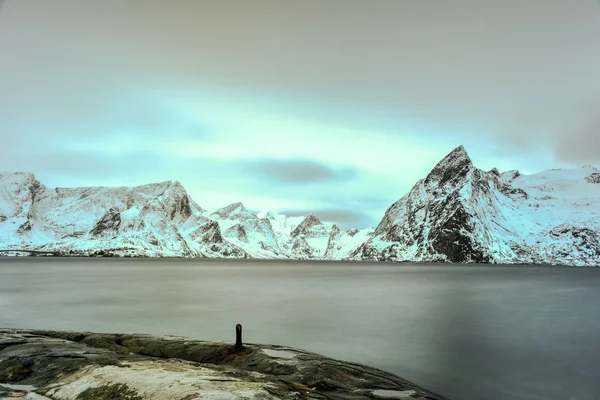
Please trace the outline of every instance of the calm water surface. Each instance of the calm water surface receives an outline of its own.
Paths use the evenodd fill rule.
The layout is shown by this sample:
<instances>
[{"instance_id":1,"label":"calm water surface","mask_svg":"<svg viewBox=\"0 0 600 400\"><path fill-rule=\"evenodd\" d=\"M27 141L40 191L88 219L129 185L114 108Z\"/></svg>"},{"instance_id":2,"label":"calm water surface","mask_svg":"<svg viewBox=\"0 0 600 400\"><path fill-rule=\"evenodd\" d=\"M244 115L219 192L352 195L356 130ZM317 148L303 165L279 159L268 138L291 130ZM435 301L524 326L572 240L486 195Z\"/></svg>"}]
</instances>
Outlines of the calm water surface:
<instances>
[{"instance_id":1,"label":"calm water surface","mask_svg":"<svg viewBox=\"0 0 600 400\"><path fill-rule=\"evenodd\" d=\"M7 327L173 334L201 339L234 341L234 324L243 323L246 342L281 344L305 349L333 357L372 365L397 374L454 400L490 399L595 400L600 399L600 269L512 267L432 266L384 266L371 264L227 262L172 260L65 259L6 259L0 259L0 327Z\"/></svg>"}]
</instances>

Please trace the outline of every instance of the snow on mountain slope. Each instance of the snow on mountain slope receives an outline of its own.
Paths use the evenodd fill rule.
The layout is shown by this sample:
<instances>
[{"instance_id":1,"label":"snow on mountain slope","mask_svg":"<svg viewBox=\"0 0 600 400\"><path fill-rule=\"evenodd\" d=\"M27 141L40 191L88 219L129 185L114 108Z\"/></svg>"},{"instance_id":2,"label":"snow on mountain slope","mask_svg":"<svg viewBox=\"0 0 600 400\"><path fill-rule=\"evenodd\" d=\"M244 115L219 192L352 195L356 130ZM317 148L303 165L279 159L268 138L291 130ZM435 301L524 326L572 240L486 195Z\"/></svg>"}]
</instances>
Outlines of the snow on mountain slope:
<instances>
[{"instance_id":1,"label":"snow on mountain slope","mask_svg":"<svg viewBox=\"0 0 600 400\"><path fill-rule=\"evenodd\" d=\"M269 220L278 239L290 258L332 260L341 260L346 258L363 243L374 228L361 230L353 229L342 231L334 224L321 221L315 215L303 216L288 216L271 211L264 211L256 215L260 218L265 218Z\"/></svg>"},{"instance_id":2,"label":"snow on mountain slope","mask_svg":"<svg viewBox=\"0 0 600 400\"><path fill-rule=\"evenodd\" d=\"M49 189L39 184L31 174L26 180L13 179L11 184L1 186L4 191L2 200L3 210L11 210L21 225L16 231L10 228L18 224L7 225L8 219L0 225L0 238L4 248L35 249L72 254L92 254L97 253L122 255L153 256L175 256L179 257L208 256L248 257L244 251L223 240L220 234L209 239L197 234L197 229L210 221L200 215L201 209L190 200L184 188L177 182L165 182L129 188L125 187L116 188L94 187L70 189ZM6 192L14 194L9 197Z\"/></svg>"},{"instance_id":3,"label":"snow on mountain slope","mask_svg":"<svg viewBox=\"0 0 600 400\"><path fill-rule=\"evenodd\" d=\"M224 233L225 238L238 246L254 257L263 258L288 258L281 246L272 227L269 219L260 218L256 215L246 209L242 203L235 203L218 210L210 214L210 218L214 219L219 225Z\"/></svg>"},{"instance_id":4,"label":"snow on mountain slope","mask_svg":"<svg viewBox=\"0 0 600 400\"><path fill-rule=\"evenodd\" d=\"M261 212L257 214L258 217L264 219L268 219L270 222L274 232L285 235L289 235L306 217L302 216L289 216L282 214L277 213L273 211L269 211L265 212Z\"/></svg>"},{"instance_id":5,"label":"snow on mountain slope","mask_svg":"<svg viewBox=\"0 0 600 400\"><path fill-rule=\"evenodd\" d=\"M501 174L495 169L486 172L474 167L464 148L460 146L437 164L427 177L419 181L410 192L389 208L372 236L351 255L350 259L359 260L479 262L504 263L541 263L575 265L600 265L600 244L598 234L600 227L600 186L585 179L595 172L595 168L587 167L575 170L555 170L527 176L511 171Z\"/></svg>"},{"instance_id":6,"label":"snow on mountain slope","mask_svg":"<svg viewBox=\"0 0 600 400\"><path fill-rule=\"evenodd\" d=\"M598 172L594 167L584 167L570 170L552 170L530 175L522 175L510 181L511 186L528 194L519 200L520 207L518 216L530 223L521 223L519 232L524 242L524 247L536 255L530 258L535 262L556 263L571 265L600 265L600 185L592 183L588 178Z\"/></svg>"},{"instance_id":7,"label":"snow on mountain slope","mask_svg":"<svg viewBox=\"0 0 600 400\"><path fill-rule=\"evenodd\" d=\"M325 259L334 260L342 260L347 258L363 244L367 241L374 231L373 227L361 230L355 229L351 229L344 231L340 230L337 225L333 225L329 236L327 245L324 256Z\"/></svg>"},{"instance_id":8,"label":"snow on mountain slope","mask_svg":"<svg viewBox=\"0 0 600 400\"><path fill-rule=\"evenodd\" d=\"M8 173L0 175L0 248L49 251L61 254L91 255L98 254L138 256L296 258L324 258L332 225L322 223L314 217L291 217L274 213L266 213L260 217L247 210L242 203L236 203L210 213L191 200L183 187L177 182L170 181L133 187L108 188L104 187L61 188L49 189L38 182L32 174ZM304 222L301 235L291 233ZM316 226L308 224L315 218Z\"/></svg>"},{"instance_id":9,"label":"snow on mountain slope","mask_svg":"<svg viewBox=\"0 0 600 400\"><path fill-rule=\"evenodd\" d=\"M323 223L315 215L309 215L297 226L290 233L286 246L293 258L304 259L324 259L328 241L332 227L332 225Z\"/></svg>"}]
</instances>

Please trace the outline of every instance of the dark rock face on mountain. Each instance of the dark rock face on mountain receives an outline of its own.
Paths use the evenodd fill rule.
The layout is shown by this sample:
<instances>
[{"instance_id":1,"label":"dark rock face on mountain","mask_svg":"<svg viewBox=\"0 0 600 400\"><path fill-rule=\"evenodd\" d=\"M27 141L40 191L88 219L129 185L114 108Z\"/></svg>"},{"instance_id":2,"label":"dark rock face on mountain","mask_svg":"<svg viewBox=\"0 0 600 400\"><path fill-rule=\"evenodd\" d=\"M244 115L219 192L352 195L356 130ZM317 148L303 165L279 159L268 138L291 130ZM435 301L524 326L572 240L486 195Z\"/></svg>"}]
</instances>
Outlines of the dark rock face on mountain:
<instances>
[{"instance_id":1,"label":"dark rock face on mountain","mask_svg":"<svg viewBox=\"0 0 600 400\"><path fill-rule=\"evenodd\" d=\"M587 182L595 184L600 184L600 173L599 173L596 172L591 174L585 178Z\"/></svg>"},{"instance_id":2,"label":"dark rock face on mountain","mask_svg":"<svg viewBox=\"0 0 600 400\"><path fill-rule=\"evenodd\" d=\"M31 231L32 229L31 221L29 220L28 220L22 224L22 226L21 224L17 230L17 234L23 235L24 234Z\"/></svg>"},{"instance_id":3,"label":"dark rock face on mountain","mask_svg":"<svg viewBox=\"0 0 600 400\"><path fill-rule=\"evenodd\" d=\"M242 225L238 224L236 224L227 229L228 230L224 233L226 237L230 237L241 242L247 243L248 239L246 231Z\"/></svg>"},{"instance_id":4,"label":"dark rock face on mountain","mask_svg":"<svg viewBox=\"0 0 600 400\"><path fill-rule=\"evenodd\" d=\"M552 239L549 249L552 253L556 253L562 258L575 262L579 259L585 258L588 259L596 259L600 258L600 232L584 227L577 227L568 223L564 223L552 229L548 234Z\"/></svg>"},{"instance_id":5,"label":"dark rock face on mountain","mask_svg":"<svg viewBox=\"0 0 600 400\"><path fill-rule=\"evenodd\" d=\"M216 221L208 221L192 231L190 234L190 236L193 240L203 244L215 244L222 243L223 239L219 225Z\"/></svg>"},{"instance_id":6,"label":"dark rock face on mountain","mask_svg":"<svg viewBox=\"0 0 600 400\"><path fill-rule=\"evenodd\" d=\"M106 235L110 233L114 233L118 231L119 226L121 222L121 217L118 208L112 206L106 213L95 225L90 232L91 235L94 236Z\"/></svg>"},{"instance_id":7,"label":"dark rock face on mountain","mask_svg":"<svg viewBox=\"0 0 600 400\"><path fill-rule=\"evenodd\" d=\"M190 199L187 193L183 187L179 182L175 182L170 188L165 191L166 200L164 206L167 213L171 220L177 219L180 221L184 221L193 215L190 203Z\"/></svg>"},{"instance_id":8,"label":"dark rock face on mountain","mask_svg":"<svg viewBox=\"0 0 600 400\"><path fill-rule=\"evenodd\" d=\"M199 246L195 246L200 249L200 256L205 257L216 257L239 258L249 258L249 255L242 249L232 243L226 241L221 233L220 226L216 221L208 220L207 222L193 230L189 235L192 242Z\"/></svg>"},{"instance_id":9,"label":"dark rock face on mountain","mask_svg":"<svg viewBox=\"0 0 600 400\"><path fill-rule=\"evenodd\" d=\"M433 185L436 187L441 188L445 185L456 187L462 185L468 174L473 168L473 164L464 147L463 146L459 146L450 153L435 166L425 179L424 183L427 185Z\"/></svg>"},{"instance_id":10,"label":"dark rock face on mountain","mask_svg":"<svg viewBox=\"0 0 600 400\"><path fill-rule=\"evenodd\" d=\"M291 233L291 237L296 237L302 234L305 235L309 232L311 228L322 223L321 222L315 215L310 215L305 218L305 220L300 223Z\"/></svg>"},{"instance_id":11,"label":"dark rock face on mountain","mask_svg":"<svg viewBox=\"0 0 600 400\"><path fill-rule=\"evenodd\" d=\"M341 234L341 230L336 226L338 225L333 225L328 241L327 246L325 253L327 255L331 254L335 248L336 244L341 242L340 241L342 235Z\"/></svg>"},{"instance_id":12,"label":"dark rock face on mountain","mask_svg":"<svg viewBox=\"0 0 600 400\"><path fill-rule=\"evenodd\" d=\"M299 236L301 237L297 237L293 240L291 249L296 258L301 259L309 259L313 258L313 256L315 249L310 246L304 236Z\"/></svg>"}]
</instances>

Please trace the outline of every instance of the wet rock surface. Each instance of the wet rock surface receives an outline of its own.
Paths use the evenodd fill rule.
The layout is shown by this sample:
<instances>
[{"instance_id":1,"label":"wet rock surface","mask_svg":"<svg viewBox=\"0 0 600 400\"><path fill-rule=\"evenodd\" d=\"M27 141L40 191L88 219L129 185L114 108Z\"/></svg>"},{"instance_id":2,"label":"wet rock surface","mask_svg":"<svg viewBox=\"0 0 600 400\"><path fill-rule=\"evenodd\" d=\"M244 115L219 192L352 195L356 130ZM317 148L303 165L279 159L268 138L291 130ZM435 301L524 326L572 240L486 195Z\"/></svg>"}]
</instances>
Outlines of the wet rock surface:
<instances>
[{"instance_id":1,"label":"wet rock surface","mask_svg":"<svg viewBox=\"0 0 600 400\"><path fill-rule=\"evenodd\" d=\"M444 399L392 374L363 365L330 359L319 355L281 346L248 344L237 350L232 344L192 340L180 337L159 337L137 334L108 334L0 329L0 399L65 399L81 400L126 399L131 400L160 399L186 400L199 399L275 399L286 398L309 399L373 399L378 398L443 400Z\"/></svg>"}]
</instances>

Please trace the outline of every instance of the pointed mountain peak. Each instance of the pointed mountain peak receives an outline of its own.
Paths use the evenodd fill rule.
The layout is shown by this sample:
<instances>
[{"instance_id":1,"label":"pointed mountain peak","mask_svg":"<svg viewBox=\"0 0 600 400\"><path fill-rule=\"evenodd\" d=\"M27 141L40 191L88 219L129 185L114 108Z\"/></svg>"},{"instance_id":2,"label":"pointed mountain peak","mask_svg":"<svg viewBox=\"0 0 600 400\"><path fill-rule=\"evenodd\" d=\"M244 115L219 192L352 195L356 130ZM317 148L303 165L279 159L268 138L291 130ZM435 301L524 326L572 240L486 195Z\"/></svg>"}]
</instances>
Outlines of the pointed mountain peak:
<instances>
[{"instance_id":1,"label":"pointed mountain peak","mask_svg":"<svg viewBox=\"0 0 600 400\"><path fill-rule=\"evenodd\" d=\"M460 145L453 150L445 157L440 162L440 163L445 162L454 162L452 163L461 162L466 162L471 163L471 160L466 150L463 145Z\"/></svg>"},{"instance_id":2,"label":"pointed mountain peak","mask_svg":"<svg viewBox=\"0 0 600 400\"><path fill-rule=\"evenodd\" d=\"M473 166L472 162L463 145L460 145L443 158L432 170L425 180L426 183L438 182L442 185L451 180L463 178Z\"/></svg>"},{"instance_id":3,"label":"pointed mountain peak","mask_svg":"<svg viewBox=\"0 0 600 400\"><path fill-rule=\"evenodd\" d=\"M212 213L211 215L216 215L222 218L230 218L240 214L249 214L248 210L245 207L242 202L236 202L220 209Z\"/></svg>"},{"instance_id":4,"label":"pointed mountain peak","mask_svg":"<svg viewBox=\"0 0 600 400\"><path fill-rule=\"evenodd\" d=\"M293 238L301 234L305 234L314 226L322 224L320 220L315 216L311 214L311 215L307 216L290 234Z\"/></svg>"},{"instance_id":5,"label":"pointed mountain peak","mask_svg":"<svg viewBox=\"0 0 600 400\"><path fill-rule=\"evenodd\" d=\"M321 224L322 223L315 215L311 214L309 214L301 224L308 224L312 226Z\"/></svg>"},{"instance_id":6,"label":"pointed mountain peak","mask_svg":"<svg viewBox=\"0 0 600 400\"><path fill-rule=\"evenodd\" d=\"M170 193L183 194L187 195L187 192L184 186L178 181L167 181L164 183L167 187L167 188L164 193Z\"/></svg>"}]
</instances>

